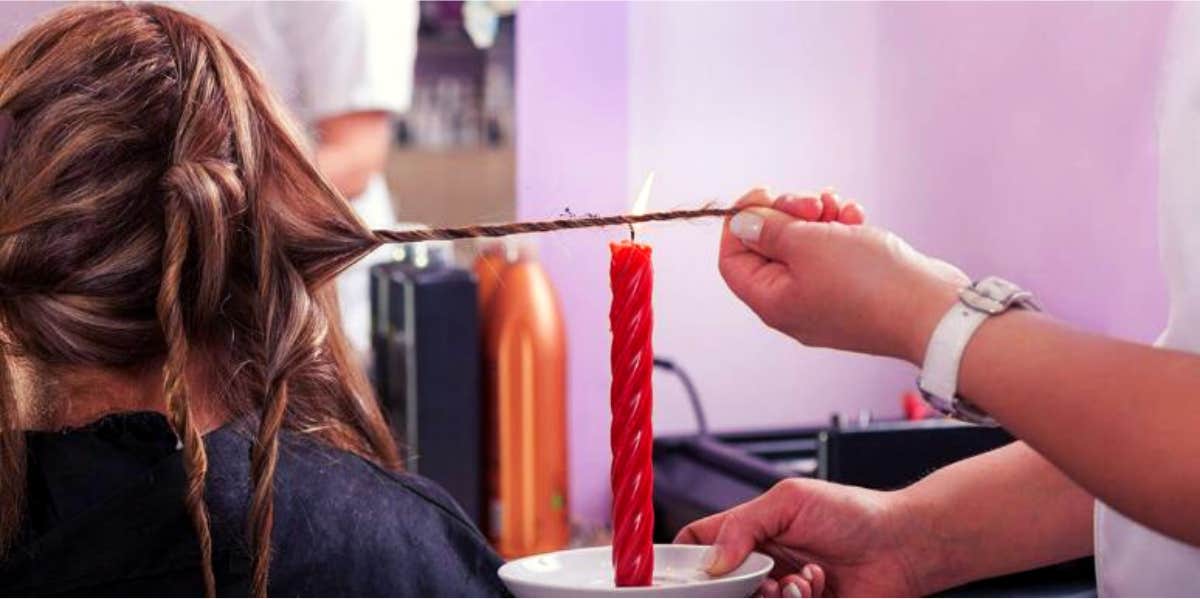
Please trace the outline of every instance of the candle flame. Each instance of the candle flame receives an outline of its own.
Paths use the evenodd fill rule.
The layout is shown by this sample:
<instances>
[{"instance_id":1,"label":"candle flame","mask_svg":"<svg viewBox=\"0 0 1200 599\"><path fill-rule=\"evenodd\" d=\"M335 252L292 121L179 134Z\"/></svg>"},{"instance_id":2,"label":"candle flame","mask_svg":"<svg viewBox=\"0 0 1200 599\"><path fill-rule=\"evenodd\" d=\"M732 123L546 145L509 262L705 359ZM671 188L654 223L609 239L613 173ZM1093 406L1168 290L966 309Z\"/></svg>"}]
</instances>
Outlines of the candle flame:
<instances>
[{"instance_id":1,"label":"candle flame","mask_svg":"<svg viewBox=\"0 0 1200 599\"><path fill-rule=\"evenodd\" d=\"M655 172L651 171L647 176L640 189L631 209L631 214L636 216L646 213L650 195L655 176Z\"/></svg>"},{"instance_id":2,"label":"candle flame","mask_svg":"<svg viewBox=\"0 0 1200 599\"><path fill-rule=\"evenodd\" d=\"M650 171L642 185L635 200L630 213L635 216L646 213L648 205L651 190L655 176L655 171ZM631 240L635 239L637 232L644 226L641 224L629 224Z\"/></svg>"}]
</instances>

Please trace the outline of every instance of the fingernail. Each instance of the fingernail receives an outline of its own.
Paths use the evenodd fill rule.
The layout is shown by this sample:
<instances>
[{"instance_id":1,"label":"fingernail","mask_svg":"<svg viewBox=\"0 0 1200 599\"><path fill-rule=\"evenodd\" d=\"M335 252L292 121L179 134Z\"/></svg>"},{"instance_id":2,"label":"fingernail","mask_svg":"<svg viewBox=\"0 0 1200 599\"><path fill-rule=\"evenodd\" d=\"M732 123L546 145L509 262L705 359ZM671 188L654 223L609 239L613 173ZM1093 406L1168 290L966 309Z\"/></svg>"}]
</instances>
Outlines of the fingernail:
<instances>
[{"instance_id":1,"label":"fingernail","mask_svg":"<svg viewBox=\"0 0 1200 599\"><path fill-rule=\"evenodd\" d=\"M717 563L719 556L719 548L716 546L710 546L704 553L701 559L704 570L711 570Z\"/></svg>"},{"instance_id":2,"label":"fingernail","mask_svg":"<svg viewBox=\"0 0 1200 599\"><path fill-rule=\"evenodd\" d=\"M803 597L803 596L798 586L794 583L788 583L783 589L782 594L784 597L797 598Z\"/></svg>"},{"instance_id":3,"label":"fingernail","mask_svg":"<svg viewBox=\"0 0 1200 599\"><path fill-rule=\"evenodd\" d=\"M800 574L802 578L810 582L812 582L814 574L813 575L813 570L811 565L805 565L802 569Z\"/></svg>"},{"instance_id":4,"label":"fingernail","mask_svg":"<svg viewBox=\"0 0 1200 599\"><path fill-rule=\"evenodd\" d=\"M757 214L747 211L741 211L734 215L730 222L730 230L735 236L744 241L755 242L759 239L763 226L764 221L762 217Z\"/></svg>"}]
</instances>

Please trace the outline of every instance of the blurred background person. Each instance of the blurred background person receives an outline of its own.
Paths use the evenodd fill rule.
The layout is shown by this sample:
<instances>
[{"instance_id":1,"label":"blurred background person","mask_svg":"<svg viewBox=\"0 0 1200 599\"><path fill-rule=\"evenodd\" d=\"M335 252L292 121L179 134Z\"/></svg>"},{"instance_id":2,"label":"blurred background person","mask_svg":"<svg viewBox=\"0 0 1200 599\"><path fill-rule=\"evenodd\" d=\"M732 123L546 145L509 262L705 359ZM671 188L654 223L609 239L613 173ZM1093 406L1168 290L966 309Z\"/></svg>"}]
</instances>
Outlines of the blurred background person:
<instances>
[{"instance_id":1,"label":"blurred background person","mask_svg":"<svg viewBox=\"0 0 1200 599\"><path fill-rule=\"evenodd\" d=\"M391 228L397 220L383 173L390 143L393 116L406 110L411 103L419 17L417 1L399 0L383 2L179 2L170 4L200 17L226 34L250 58L270 86L304 127L317 167L348 200L370 229ZM388 253L384 250L351 266L337 281L343 324L352 346L364 359L370 350L369 267Z\"/></svg>"}]
</instances>

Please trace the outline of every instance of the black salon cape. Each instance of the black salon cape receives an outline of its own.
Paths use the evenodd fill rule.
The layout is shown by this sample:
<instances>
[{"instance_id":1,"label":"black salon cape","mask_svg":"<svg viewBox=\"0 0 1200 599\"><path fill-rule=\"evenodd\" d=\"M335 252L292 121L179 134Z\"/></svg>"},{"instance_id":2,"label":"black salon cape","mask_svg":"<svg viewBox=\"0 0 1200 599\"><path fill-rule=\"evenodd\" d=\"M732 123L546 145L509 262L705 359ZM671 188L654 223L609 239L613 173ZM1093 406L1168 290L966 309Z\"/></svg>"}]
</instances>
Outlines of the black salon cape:
<instances>
[{"instance_id":1,"label":"black salon cape","mask_svg":"<svg viewBox=\"0 0 1200 599\"><path fill-rule=\"evenodd\" d=\"M203 594L195 535L183 503L185 479L175 436L162 416L151 412L111 415L85 428L62 432L27 433L30 467L26 527L17 545L0 565L0 595L195 596ZM275 514L269 592L272 596L493 596L507 593L495 573L501 561L448 495L434 484L418 477L387 472L352 454L328 448L298 434L283 433L275 479ZM214 544L214 568L220 596L247 596L250 566L246 529L249 488L250 441L242 426L230 425L205 436L209 462L206 492Z\"/></svg>"}]
</instances>

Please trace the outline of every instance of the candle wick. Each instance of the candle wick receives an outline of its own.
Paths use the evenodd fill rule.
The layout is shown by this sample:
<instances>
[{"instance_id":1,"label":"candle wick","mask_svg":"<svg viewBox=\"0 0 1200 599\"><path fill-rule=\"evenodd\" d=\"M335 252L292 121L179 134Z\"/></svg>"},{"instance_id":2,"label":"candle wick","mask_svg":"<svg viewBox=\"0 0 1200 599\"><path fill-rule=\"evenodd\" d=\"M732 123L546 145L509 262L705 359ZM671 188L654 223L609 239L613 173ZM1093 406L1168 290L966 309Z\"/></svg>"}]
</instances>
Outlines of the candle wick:
<instances>
[{"instance_id":1,"label":"candle wick","mask_svg":"<svg viewBox=\"0 0 1200 599\"><path fill-rule=\"evenodd\" d=\"M633 223L629 223L630 237L631 242L635 242L636 240L636 230Z\"/></svg>"}]
</instances>

